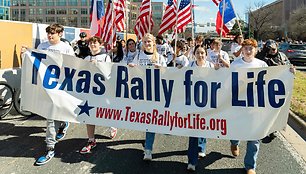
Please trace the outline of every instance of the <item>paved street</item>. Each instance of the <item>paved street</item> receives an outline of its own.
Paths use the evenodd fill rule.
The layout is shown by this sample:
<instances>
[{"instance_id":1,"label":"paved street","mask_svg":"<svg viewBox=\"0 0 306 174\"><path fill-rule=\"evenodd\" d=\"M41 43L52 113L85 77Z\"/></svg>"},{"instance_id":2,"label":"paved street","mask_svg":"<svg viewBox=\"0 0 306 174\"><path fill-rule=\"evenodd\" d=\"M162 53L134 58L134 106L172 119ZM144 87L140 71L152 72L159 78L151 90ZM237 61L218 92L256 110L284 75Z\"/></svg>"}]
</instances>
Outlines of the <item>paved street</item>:
<instances>
[{"instance_id":1,"label":"paved street","mask_svg":"<svg viewBox=\"0 0 306 174\"><path fill-rule=\"evenodd\" d=\"M16 115L14 116L8 116L3 120L0 121L0 162L1 172L6 174L11 173L17 174L22 173L72 173L76 174L83 173L96 173L133 174L141 173L164 174L175 174L186 173L187 161L186 151L188 138L168 135L157 135L155 141L153 161L148 163L142 160L143 154L144 132L125 130L120 129L116 138L113 141L107 138L108 133L106 128L102 127L97 127L96 134L98 145L93 153L85 155L78 154L78 150L86 143L86 129L85 125L71 124L65 139L59 142L56 148L56 154L55 158L44 166L33 166L35 160L45 149L44 139L45 135L45 121L43 118L36 116L26 119L21 116ZM261 143L257 171L258 174L296 174L306 173L305 162L289 144L280 133L278 137L269 143ZM233 158L229 149L230 143L226 140L214 140L208 139L207 156L203 159L201 159L196 173L203 174L240 174L244 173L243 164L243 160L246 142L241 143L241 155L237 158Z\"/></svg>"}]
</instances>

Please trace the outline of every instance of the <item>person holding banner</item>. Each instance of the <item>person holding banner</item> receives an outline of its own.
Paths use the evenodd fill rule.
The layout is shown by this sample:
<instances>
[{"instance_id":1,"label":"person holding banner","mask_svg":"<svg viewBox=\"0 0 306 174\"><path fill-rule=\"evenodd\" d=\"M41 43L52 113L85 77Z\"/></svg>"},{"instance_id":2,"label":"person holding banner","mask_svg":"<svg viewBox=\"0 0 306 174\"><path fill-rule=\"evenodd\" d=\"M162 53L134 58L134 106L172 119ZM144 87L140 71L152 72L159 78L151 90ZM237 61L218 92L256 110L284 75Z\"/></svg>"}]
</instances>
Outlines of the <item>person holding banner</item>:
<instances>
[{"instance_id":1,"label":"person holding banner","mask_svg":"<svg viewBox=\"0 0 306 174\"><path fill-rule=\"evenodd\" d=\"M138 65L145 66L154 66L155 68L166 67L167 67L166 61L162 55L158 54L156 47L155 37L152 34L148 33L143 36L142 41L142 49L134 59L133 62L128 64L130 67L134 67ZM153 145L155 137L155 133L151 132L146 132L145 146L144 151L144 156L143 160L147 161L151 161L152 159L152 153Z\"/></svg>"},{"instance_id":2,"label":"person holding banner","mask_svg":"<svg viewBox=\"0 0 306 174\"><path fill-rule=\"evenodd\" d=\"M188 156L188 163L187 170L194 171L198 161L198 157L202 157L201 158L205 157L206 143L206 138L189 137ZM208 61L207 60L207 51L204 45L198 45L195 47L194 54L196 60L192 61L189 65L191 67L201 67L214 68L214 64Z\"/></svg>"},{"instance_id":3,"label":"person holding banner","mask_svg":"<svg viewBox=\"0 0 306 174\"><path fill-rule=\"evenodd\" d=\"M104 53L103 52L101 48L102 48L103 42L101 38L96 36L92 36L88 41L91 54L84 59L85 60L87 60L93 63L102 62L111 62L110 56ZM86 124L87 129L88 141L86 145L80 150L80 153L83 154L90 153L92 149L96 147L96 141L94 135L95 129L95 125ZM116 136L117 132L117 128L111 127L110 128L110 138L112 139Z\"/></svg>"},{"instance_id":4,"label":"person holding banner","mask_svg":"<svg viewBox=\"0 0 306 174\"><path fill-rule=\"evenodd\" d=\"M231 68L251 68L268 67L268 65L263 61L256 58L255 57L255 56L257 52L257 47L258 45L256 40L252 39L247 39L242 42L242 51L243 57L238 59L234 60L231 65ZM255 170L257 157L259 151L260 141L258 140L250 140L252 141L247 141L246 156L245 154L244 162L245 168L247 172L247 174L256 174ZM239 141L237 140L231 140L231 151L234 157L239 155L239 149L238 144L239 146Z\"/></svg>"},{"instance_id":5,"label":"person holding banner","mask_svg":"<svg viewBox=\"0 0 306 174\"><path fill-rule=\"evenodd\" d=\"M58 120L47 119L46 141L47 146L46 147L46 153L42 156L37 159L35 163L35 165L41 165L45 164L51 160L54 157L55 153L55 145L59 140L63 139L66 134L67 130L69 126L69 122L57 121ZM64 28L62 25L58 24L55 23L48 26L46 29L48 41L42 43L38 45L37 49L40 50L45 50L58 53L72 55L74 56L74 51L72 47L65 43L60 40L63 34Z\"/></svg>"}]
</instances>

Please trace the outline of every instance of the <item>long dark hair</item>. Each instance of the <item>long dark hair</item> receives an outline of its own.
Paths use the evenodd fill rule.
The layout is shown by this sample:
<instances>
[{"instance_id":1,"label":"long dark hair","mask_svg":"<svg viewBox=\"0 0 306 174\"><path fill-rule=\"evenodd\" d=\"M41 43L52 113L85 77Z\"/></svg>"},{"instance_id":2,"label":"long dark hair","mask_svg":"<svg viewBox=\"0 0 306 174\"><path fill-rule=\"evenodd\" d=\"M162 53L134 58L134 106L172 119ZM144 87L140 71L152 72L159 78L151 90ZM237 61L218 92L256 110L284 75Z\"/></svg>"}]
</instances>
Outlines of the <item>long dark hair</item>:
<instances>
[{"instance_id":1,"label":"long dark hair","mask_svg":"<svg viewBox=\"0 0 306 174\"><path fill-rule=\"evenodd\" d=\"M130 39L127 40L126 45L126 53L127 55L129 51L128 46L129 42L133 42L135 45L136 48L136 44L135 40L130 38Z\"/></svg>"},{"instance_id":2,"label":"long dark hair","mask_svg":"<svg viewBox=\"0 0 306 174\"><path fill-rule=\"evenodd\" d=\"M122 43L120 41L116 41L117 52L116 53L116 57L113 58L113 62L119 62L123 59L124 53L123 52Z\"/></svg>"}]
</instances>

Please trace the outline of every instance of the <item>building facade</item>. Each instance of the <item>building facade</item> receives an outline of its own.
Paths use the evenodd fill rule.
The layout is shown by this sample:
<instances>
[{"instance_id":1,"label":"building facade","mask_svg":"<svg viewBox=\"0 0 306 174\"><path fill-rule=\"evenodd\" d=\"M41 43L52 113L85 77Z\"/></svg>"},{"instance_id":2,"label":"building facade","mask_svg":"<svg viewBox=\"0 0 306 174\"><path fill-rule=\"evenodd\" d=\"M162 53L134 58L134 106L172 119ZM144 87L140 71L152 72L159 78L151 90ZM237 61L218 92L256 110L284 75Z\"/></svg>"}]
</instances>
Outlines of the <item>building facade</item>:
<instances>
[{"instance_id":1,"label":"building facade","mask_svg":"<svg viewBox=\"0 0 306 174\"><path fill-rule=\"evenodd\" d=\"M9 20L10 18L10 0L0 0L0 19L3 20Z\"/></svg>"},{"instance_id":2,"label":"building facade","mask_svg":"<svg viewBox=\"0 0 306 174\"><path fill-rule=\"evenodd\" d=\"M90 24L89 18L90 10L90 0L55 0L57 1L51 0L11 0L11 20L18 21L24 21L38 23L44 23L48 24L55 23L59 23L67 26L76 27L89 28Z\"/></svg>"}]
</instances>

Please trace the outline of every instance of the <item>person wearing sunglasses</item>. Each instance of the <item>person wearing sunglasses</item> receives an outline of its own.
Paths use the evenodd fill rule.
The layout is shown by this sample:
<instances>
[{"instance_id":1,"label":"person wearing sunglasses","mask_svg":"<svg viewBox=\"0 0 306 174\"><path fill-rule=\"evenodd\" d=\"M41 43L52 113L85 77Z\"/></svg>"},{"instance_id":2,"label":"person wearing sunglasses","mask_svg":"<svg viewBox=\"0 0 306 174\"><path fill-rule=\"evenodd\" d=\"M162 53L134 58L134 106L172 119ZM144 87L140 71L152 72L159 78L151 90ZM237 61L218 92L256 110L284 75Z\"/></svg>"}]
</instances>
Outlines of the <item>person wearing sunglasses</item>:
<instances>
[{"instance_id":1,"label":"person wearing sunglasses","mask_svg":"<svg viewBox=\"0 0 306 174\"><path fill-rule=\"evenodd\" d=\"M255 56L259 59L265 61L268 65L269 66L288 65L291 64L286 55L278 50L278 45L276 41L270 39L268 40L267 40L261 52L260 52Z\"/></svg>"}]
</instances>

